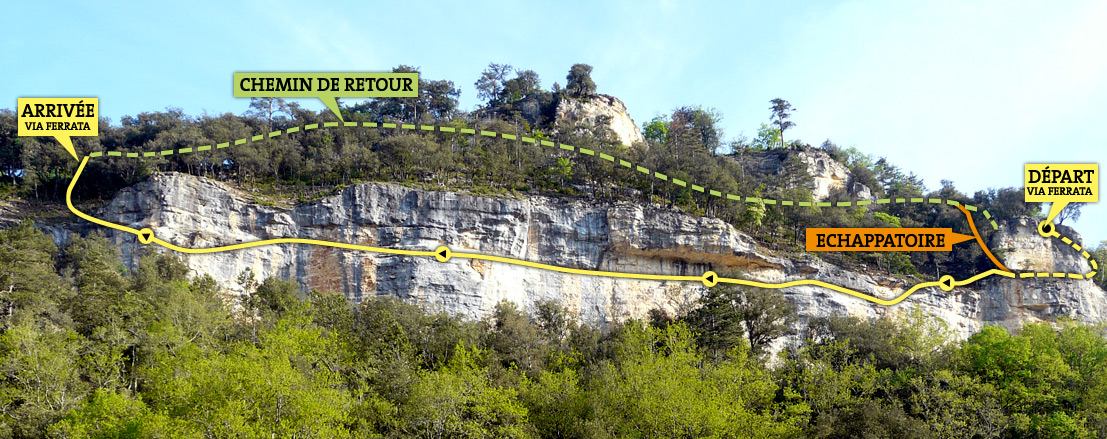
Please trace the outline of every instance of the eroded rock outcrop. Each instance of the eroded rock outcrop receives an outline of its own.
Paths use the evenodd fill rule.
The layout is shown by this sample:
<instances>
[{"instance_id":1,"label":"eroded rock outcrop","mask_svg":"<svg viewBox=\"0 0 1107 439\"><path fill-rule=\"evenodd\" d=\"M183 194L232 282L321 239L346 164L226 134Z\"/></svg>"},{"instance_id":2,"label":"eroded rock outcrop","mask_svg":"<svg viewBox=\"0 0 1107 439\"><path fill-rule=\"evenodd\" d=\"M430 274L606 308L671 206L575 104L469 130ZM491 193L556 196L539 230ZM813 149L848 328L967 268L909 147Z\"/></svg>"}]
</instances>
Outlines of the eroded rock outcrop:
<instances>
[{"instance_id":1,"label":"eroded rock outcrop","mask_svg":"<svg viewBox=\"0 0 1107 439\"><path fill-rule=\"evenodd\" d=\"M569 126L580 124L587 126L608 126L623 145L632 146L645 140L639 128L631 117L624 103L613 95L599 94L583 100L567 98L560 99L556 111L556 120L558 124Z\"/></svg>"}]
</instances>

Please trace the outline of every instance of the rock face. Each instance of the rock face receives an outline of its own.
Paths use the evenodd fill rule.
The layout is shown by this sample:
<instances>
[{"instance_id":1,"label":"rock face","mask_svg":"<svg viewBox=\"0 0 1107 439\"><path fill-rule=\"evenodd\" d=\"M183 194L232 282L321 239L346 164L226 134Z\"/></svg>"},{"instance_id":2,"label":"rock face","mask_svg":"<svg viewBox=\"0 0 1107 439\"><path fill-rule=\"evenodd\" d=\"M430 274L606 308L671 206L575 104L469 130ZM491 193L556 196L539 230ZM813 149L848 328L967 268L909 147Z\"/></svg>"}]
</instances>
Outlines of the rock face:
<instances>
[{"instance_id":1,"label":"rock face","mask_svg":"<svg viewBox=\"0 0 1107 439\"><path fill-rule=\"evenodd\" d=\"M847 271L808 255L784 258L761 249L751 238L719 220L692 216L658 207L535 197L520 199L487 198L448 192L431 192L385 184L359 184L321 201L287 209L256 205L223 184L182 174L159 174L121 192L96 215L134 228L149 227L162 239L185 247L202 248L274 238L297 237L402 249L432 250L443 244L454 250L498 255L566 267L621 272L699 276L706 271L742 270L744 277L765 282L817 279L883 298L894 298L916 282L870 272ZM377 295L396 296L440 310L475 318L487 315L500 300L511 300L530 310L537 301L555 300L577 313L584 322L601 323L642 316L655 307L675 312L688 308L704 289L699 282L647 281L568 274L494 262L455 258L443 264L430 257L401 256L339 249L330 247L290 244L185 256L190 268L233 287L239 274L249 268L259 279L275 276L297 280L309 288L340 293L356 302ZM1063 315L1090 321L1102 319L1107 311L1107 295L1086 279L1008 279L995 276L947 293L936 287L919 290L897 308L919 306L967 334L988 323L1016 325L1020 322ZM1006 225L995 238L994 248L1007 248L1005 263L1084 273L1091 268L1073 249L1037 235L1029 218ZM838 313L873 316L895 310L818 286L802 285L783 290L804 318ZM143 247L133 235L104 230L121 248L126 262L134 264ZM99 228L82 222L85 231ZM65 232L55 232L57 239L64 240Z\"/></svg>"},{"instance_id":2,"label":"rock face","mask_svg":"<svg viewBox=\"0 0 1107 439\"><path fill-rule=\"evenodd\" d=\"M556 111L556 123L572 125L582 123L586 125L601 125L605 124L612 130L623 145L632 146L636 143L643 142L644 138L635 122L630 116L624 103L613 95L600 94L584 100L560 99Z\"/></svg>"},{"instance_id":3,"label":"rock face","mask_svg":"<svg viewBox=\"0 0 1107 439\"><path fill-rule=\"evenodd\" d=\"M860 199L872 199L871 190L863 184L854 181L852 173L846 166L834 159L824 151L815 149L806 149L792 153L807 166L808 173L813 177L815 185L812 196L818 200L826 199L832 190L839 189L845 190L854 197Z\"/></svg>"},{"instance_id":4,"label":"rock face","mask_svg":"<svg viewBox=\"0 0 1107 439\"><path fill-rule=\"evenodd\" d=\"M852 173L845 165L837 161L824 151L812 148L805 148L800 150L781 150L751 151L731 157L739 161L751 172L762 175L777 174L783 170L785 160L793 157L803 164L813 181L812 196L815 200L825 200L834 190L843 190L853 198L865 200L870 200L874 199L870 188L854 180Z\"/></svg>"},{"instance_id":5,"label":"rock face","mask_svg":"<svg viewBox=\"0 0 1107 439\"><path fill-rule=\"evenodd\" d=\"M1050 320L1060 315L1081 319L1100 320L1107 317L1107 304L1102 300L1104 292L1088 280L1055 279L1052 283L1044 280L1039 282L999 282L991 289L982 304L985 319L1012 327L1027 321ZM1043 238L1037 232L1037 221L1025 216L1005 223L992 239L991 248L1008 252L1002 261L1010 270L1057 273L1087 273L1093 270L1088 261L1072 248L1059 240ZM1073 229L1063 225L1057 227L1060 234L1077 242L1083 242Z\"/></svg>"}]
</instances>

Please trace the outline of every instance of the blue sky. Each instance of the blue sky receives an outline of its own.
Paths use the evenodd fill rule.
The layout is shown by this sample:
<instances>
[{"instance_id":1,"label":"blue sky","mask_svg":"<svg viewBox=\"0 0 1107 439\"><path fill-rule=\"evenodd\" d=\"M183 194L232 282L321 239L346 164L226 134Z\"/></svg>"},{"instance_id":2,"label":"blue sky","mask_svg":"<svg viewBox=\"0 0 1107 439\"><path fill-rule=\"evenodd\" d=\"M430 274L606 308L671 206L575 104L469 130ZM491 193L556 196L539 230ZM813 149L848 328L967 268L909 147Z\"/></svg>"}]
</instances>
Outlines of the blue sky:
<instances>
[{"instance_id":1,"label":"blue sky","mask_svg":"<svg viewBox=\"0 0 1107 439\"><path fill-rule=\"evenodd\" d=\"M592 64L599 91L621 97L638 123L679 106L697 104L721 110L727 136L752 135L768 115L768 100L782 96L796 106L795 127L787 136L818 145L824 138L886 158L922 176L931 189L947 178L968 195L981 188L1019 186L1024 162L1099 162L1107 150L1107 20L1107 1L1022 2L1002 1L886 1L717 3L662 1L584 2L348 2L325 5L270 1L243 2L234 5L197 1L180 8L158 2L124 3L62 2L49 6L34 1L5 6L1 21L0 102L12 109L18 96L99 96L102 115L112 118L175 106L190 114L244 112L249 100L232 98L232 73L238 71L385 71L401 63L416 66L430 79L450 79L462 88L462 106L469 110L477 104L473 82L490 61L537 71L547 89L556 81L564 85L568 67L577 62ZM1107 207L1089 205L1077 227L1090 244L1107 238ZM304 100L303 105L323 109L318 100Z\"/></svg>"}]
</instances>

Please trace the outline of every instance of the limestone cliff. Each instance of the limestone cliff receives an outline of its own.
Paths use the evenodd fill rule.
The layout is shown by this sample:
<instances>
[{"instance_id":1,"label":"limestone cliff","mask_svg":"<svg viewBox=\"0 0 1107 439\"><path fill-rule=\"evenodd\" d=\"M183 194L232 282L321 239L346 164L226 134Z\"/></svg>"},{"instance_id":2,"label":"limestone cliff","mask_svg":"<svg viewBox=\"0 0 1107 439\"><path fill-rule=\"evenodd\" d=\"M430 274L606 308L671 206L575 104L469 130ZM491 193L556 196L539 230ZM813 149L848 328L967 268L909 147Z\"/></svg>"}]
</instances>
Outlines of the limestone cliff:
<instances>
[{"instance_id":1,"label":"limestone cliff","mask_svg":"<svg viewBox=\"0 0 1107 439\"><path fill-rule=\"evenodd\" d=\"M556 122L561 125L572 126L578 124L589 126L607 126L616 136L620 143L627 146L632 146L636 143L643 142L644 138L635 122L630 116L624 103L613 95L599 94L583 100L564 98L559 100L556 110Z\"/></svg>"},{"instance_id":2,"label":"limestone cliff","mask_svg":"<svg viewBox=\"0 0 1107 439\"><path fill-rule=\"evenodd\" d=\"M752 239L720 220L693 216L653 206L535 197L516 199L479 197L450 192L432 192L385 184L358 184L320 201L287 209L250 204L249 198L217 182L181 174L159 174L122 191L96 214L106 219L135 227L151 227L159 238L184 246L199 248L280 237L313 238L386 247L429 250L445 244L455 251L474 251L569 267L640 273L698 275L708 270L742 269L749 278L773 283L803 279L817 279L885 298L895 297L914 282L870 272L847 271L809 256L786 258L761 249ZM690 305L703 290L700 284L603 278L559 273L511 265L460 259L441 264L432 258L386 255L307 245L274 245L215 254L185 255L191 269L233 286L238 275L249 267L260 279L273 276L295 279L310 288L341 293L355 302L374 295L396 296L434 308L471 317L482 317L504 298L528 307L541 300L558 300L588 322L597 323L641 316L656 307L677 311ZM919 306L966 334L987 323L1016 325L1023 321L1068 316L1088 321L1101 320L1107 312L1107 295L1089 281L1065 279L1010 279L994 277L947 293L937 288L922 289L900 306ZM1007 249L1005 262L1016 268L1087 272L1089 264L1071 248L1037 235L1029 218L1003 224L992 246ZM843 313L874 317L892 309L820 287L800 286L784 290L804 317ZM119 245L128 264L135 261L141 247L133 235L104 230ZM59 242L70 229L93 230L101 229L83 222L54 230ZM1061 232L1080 240L1070 229Z\"/></svg>"}]
</instances>

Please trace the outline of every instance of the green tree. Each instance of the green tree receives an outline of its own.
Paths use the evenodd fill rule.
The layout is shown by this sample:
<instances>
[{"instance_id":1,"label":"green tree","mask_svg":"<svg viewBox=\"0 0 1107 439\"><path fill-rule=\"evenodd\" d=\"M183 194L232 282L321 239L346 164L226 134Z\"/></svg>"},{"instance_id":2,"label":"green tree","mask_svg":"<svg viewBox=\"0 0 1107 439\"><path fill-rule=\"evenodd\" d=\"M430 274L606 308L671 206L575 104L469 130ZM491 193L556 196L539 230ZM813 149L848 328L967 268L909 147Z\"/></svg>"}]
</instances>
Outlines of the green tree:
<instances>
[{"instance_id":1,"label":"green tree","mask_svg":"<svg viewBox=\"0 0 1107 439\"><path fill-rule=\"evenodd\" d=\"M238 437L257 438L282 437L349 437L349 412L353 404L349 393L344 391L339 376L327 366L335 363L338 346L333 338L325 336L319 328L311 326L302 315L278 321L273 328L262 331L257 344L248 341L231 343L225 351L202 350L191 344L172 355L162 355L143 368L146 402L154 412L165 412L192 425L207 437Z\"/></svg>"},{"instance_id":2,"label":"green tree","mask_svg":"<svg viewBox=\"0 0 1107 439\"><path fill-rule=\"evenodd\" d=\"M107 390L98 388L80 408L71 411L62 419L50 427L48 431L49 437L79 439L110 438L200 438L204 436L194 426L161 413L151 412L141 400Z\"/></svg>"},{"instance_id":3,"label":"green tree","mask_svg":"<svg viewBox=\"0 0 1107 439\"><path fill-rule=\"evenodd\" d=\"M654 117L651 121L643 123L642 130L643 136L646 140L658 144L666 142L669 124L669 117L659 115Z\"/></svg>"},{"instance_id":4,"label":"green tree","mask_svg":"<svg viewBox=\"0 0 1107 439\"><path fill-rule=\"evenodd\" d=\"M247 115L259 118L265 121L270 131L274 129L274 121L278 120L283 115L287 116L290 111L289 105L283 98L275 97L252 97Z\"/></svg>"},{"instance_id":5,"label":"green tree","mask_svg":"<svg viewBox=\"0 0 1107 439\"><path fill-rule=\"evenodd\" d=\"M512 302L504 300L497 304L486 324L488 325L486 343L501 361L505 367L515 367L524 372L532 372L540 370L546 355L546 347L536 327L529 316Z\"/></svg>"},{"instance_id":6,"label":"green tree","mask_svg":"<svg viewBox=\"0 0 1107 439\"><path fill-rule=\"evenodd\" d=\"M791 127L795 126L794 122L788 121L791 115L790 112L794 110L791 104L787 101L780 98L776 98L770 101L772 105L770 109L772 112L772 125L777 128L780 138L780 145L783 150L784 146L784 131Z\"/></svg>"},{"instance_id":7,"label":"green tree","mask_svg":"<svg viewBox=\"0 0 1107 439\"><path fill-rule=\"evenodd\" d=\"M707 288L697 302L699 306L691 311L685 319L689 328L695 335L697 344L704 353L713 359L721 359L735 348L742 346L745 339L744 329L739 319L739 311L737 304L741 293L738 288L726 285Z\"/></svg>"},{"instance_id":8,"label":"green tree","mask_svg":"<svg viewBox=\"0 0 1107 439\"><path fill-rule=\"evenodd\" d=\"M0 232L0 329L5 329L23 320L58 327L67 327L70 323L70 317L62 311L59 304L69 302L73 295L71 287L65 284L54 268L57 248L51 239L35 228L32 221L26 220Z\"/></svg>"},{"instance_id":9,"label":"green tree","mask_svg":"<svg viewBox=\"0 0 1107 439\"><path fill-rule=\"evenodd\" d=\"M591 78L592 66L585 64L579 63L572 66L566 78L567 82L565 91L568 96L580 99L588 98L594 95L596 91L596 85Z\"/></svg>"},{"instance_id":10,"label":"green tree","mask_svg":"<svg viewBox=\"0 0 1107 439\"><path fill-rule=\"evenodd\" d=\"M478 92L478 97L486 102L486 106L492 107L500 103L502 99L504 90L504 85L513 68L509 65L503 64L489 63L488 68L482 72L481 76L474 84Z\"/></svg>"},{"instance_id":11,"label":"green tree","mask_svg":"<svg viewBox=\"0 0 1107 439\"><path fill-rule=\"evenodd\" d=\"M733 286L740 289L741 294L736 295L737 302L735 307L737 311L737 317L744 327L747 339L750 345L752 354L757 355L764 353L767 347L777 339L791 332L792 325L796 318L795 308L783 295L780 290L771 289L744 288Z\"/></svg>"},{"instance_id":12,"label":"green tree","mask_svg":"<svg viewBox=\"0 0 1107 439\"><path fill-rule=\"evenodd\" d=\"M295 281L282 279L275 277L270 277L261 283L248 298L248 304L250 308L265 315L272 315L279 319L296 309L300 303L300 284Z\"/></svg>"},{"instance_id":13,"label":"green tree","mask_svg":"<svg viewBox=\"0 0 1107 439\"><path fill-rule=\"evenodd\" d=\"M439 370L421 372L400 407L400 419L399 430L404 436L473 438L496 437L524 438L533 436L533 431L527 421L528 411L518 400L517 391L493 385L479 364L482 351L459 345L449 363Z\"/></svg>"},{"instance_id":14,"label":"green tree","mask_svg":"<svg viewBox=\"0 0 1107 439\"><path fill-rule=\"evenodd\" d=\"M47 427L67 412L80 404L89 386L81 380L78 364L79 349L83 341L81 336L72 330L47 326L41 328L28 320L9 328L0 335L0 422L0 433L20 438L41 438Z\"/></svg>"},{"instance_id":15,"label":"green tree","mask_svg":"<svg viewBox=\"0 0 1107 439\"><path fill-rule=\"evenodd\" d=\"M585 427L592 431L603 432L616 437L640 437L645 432L657 437L780 437L798 434L791 419L792 407L773 406L772 397L777 389L759 368L749 363L744 350L735 348L718 367L706 362L696 351L691 332L683 324L675 324L663 329L649 327L631 321L625 326L616 343L614 361L602 364L588 387L593 403L593 418L585 420Z\"/></svg>"}]
</instances>

